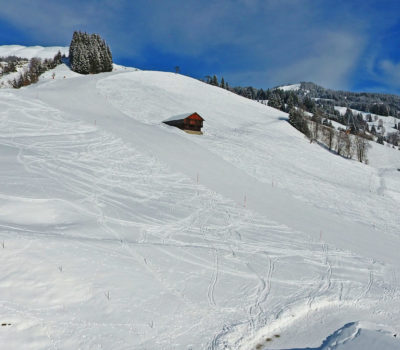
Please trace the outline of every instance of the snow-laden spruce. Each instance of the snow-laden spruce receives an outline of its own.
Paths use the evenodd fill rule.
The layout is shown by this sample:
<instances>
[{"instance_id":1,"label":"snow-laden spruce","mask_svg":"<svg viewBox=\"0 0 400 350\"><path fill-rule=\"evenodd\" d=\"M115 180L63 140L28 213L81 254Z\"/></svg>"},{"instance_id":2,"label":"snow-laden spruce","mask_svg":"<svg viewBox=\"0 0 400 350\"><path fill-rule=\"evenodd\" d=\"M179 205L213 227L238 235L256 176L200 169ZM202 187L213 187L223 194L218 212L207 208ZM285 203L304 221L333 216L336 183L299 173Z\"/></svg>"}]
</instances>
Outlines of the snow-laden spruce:
<instances>
[{"instance_id":1,"label":"snow-laden spruce","mask_svg":"<svg viewBox=\"0 0 400 350\"><path fill-rule=\"evenodd\" d=\"M94 74L102 72L111 72L113 67L112 55L109 47L103 39L97 34L89 34L78 31L75 31L70 44L69 53L69 57L72 71L82 74Z\"/></svg>"}]
</instances>

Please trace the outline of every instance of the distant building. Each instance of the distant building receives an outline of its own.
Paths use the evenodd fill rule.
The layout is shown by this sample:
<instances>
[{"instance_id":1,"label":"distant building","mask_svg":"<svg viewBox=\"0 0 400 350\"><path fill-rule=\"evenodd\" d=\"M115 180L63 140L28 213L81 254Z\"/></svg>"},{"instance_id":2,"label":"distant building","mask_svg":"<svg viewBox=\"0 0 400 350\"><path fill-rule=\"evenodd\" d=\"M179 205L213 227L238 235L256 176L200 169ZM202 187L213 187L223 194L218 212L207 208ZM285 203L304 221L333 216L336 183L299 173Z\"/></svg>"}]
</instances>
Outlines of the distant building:
<instances>
[{"instance_id":1,"label":"distant building","mask_svg":"<svg viewBox=\"0 0 400 350\"><path fill-rule=\"evenodd\" d=\"M184 131L188 133L195 134L202 134L201 128L203 127L203 123L204 119L197 113L196 112L192 113L187 113L179 115L173 116L163 121L163 123L179 128Z\"/></svg>"}]
</instances>

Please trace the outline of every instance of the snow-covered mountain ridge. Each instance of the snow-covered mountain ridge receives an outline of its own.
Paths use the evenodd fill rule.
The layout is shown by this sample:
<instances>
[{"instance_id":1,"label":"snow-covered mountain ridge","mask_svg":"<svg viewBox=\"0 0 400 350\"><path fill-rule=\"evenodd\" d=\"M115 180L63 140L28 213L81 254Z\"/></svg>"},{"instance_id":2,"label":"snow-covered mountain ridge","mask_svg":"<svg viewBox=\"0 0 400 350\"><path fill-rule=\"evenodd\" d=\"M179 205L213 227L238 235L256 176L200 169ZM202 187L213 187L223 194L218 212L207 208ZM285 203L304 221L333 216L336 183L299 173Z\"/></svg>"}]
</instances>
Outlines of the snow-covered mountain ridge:
<instances>
[{"instance_id":1,"label":"snow-covered mountain ridge","mask_svg":"<svg viewBox=\"0 0 400 350\"><path fill-rule=\"evenodd\" d=\"M45 59L53 58L59 50L63 56L64 55L68 56L69 47L55 46L51 47L33 46L29 47L20 45L0 45L0 57L14 56L22 58L30 59L34 57Z\"/></svg>"},{"instance_id":2,"label":"snow-covered mountain ridge","mask_svg":"<svg viewBox=\"0 0 400 350\"><path fill-rule=\"evenodd\" d=\"M398 231L400 200L400 152L377 144L372 145L369 166L341 158L308 141L287 123L287 114L179 74L121 69L115 72L87 76L71 73L65 65L57 66L56 79L44 76L38 84L17 90L0 90L0 121L2 128L0 143L0 239L3 243L0 286L1 297L2 347L31 349L63 348L162 349L281 349L330 346L337 337L339 344L376 339L374 331L394 349L398 342L400 285L400 239ZM161 123L170 116L195 111L205 119L204 136L190 135Z\"/></svg>"},{"instance_id":3,"label":"snow-covered mountain ridge","mask_svg":"<svg viewBox=\"0 0 400 350\"><path fill-rule=\"evenodd\" d=\"M273 89L279 89L285 91L292 91L300 97L308 96L309 97L326 109L331 106L346 107L356 110L368 113L377 114L383 116L387 116L389 115L400 118L400 96L392 94L377 93L369 92L355 92L329 89L310 82L301 82L301 83L283 86L279 86Z\"/></svg>"},{"instance_id":4,"label":"snow-covered mountain ridge","mask_svg":"<svg viewBox=\"0 0 400 350\"><path fill-rule=\"evenodd\" d=\"M296 83L298 84L294 84L279 86L275 88L278 89L285 91L296 91L300 89L301 87L301 83Z\"/></svg>"}]
</instances>

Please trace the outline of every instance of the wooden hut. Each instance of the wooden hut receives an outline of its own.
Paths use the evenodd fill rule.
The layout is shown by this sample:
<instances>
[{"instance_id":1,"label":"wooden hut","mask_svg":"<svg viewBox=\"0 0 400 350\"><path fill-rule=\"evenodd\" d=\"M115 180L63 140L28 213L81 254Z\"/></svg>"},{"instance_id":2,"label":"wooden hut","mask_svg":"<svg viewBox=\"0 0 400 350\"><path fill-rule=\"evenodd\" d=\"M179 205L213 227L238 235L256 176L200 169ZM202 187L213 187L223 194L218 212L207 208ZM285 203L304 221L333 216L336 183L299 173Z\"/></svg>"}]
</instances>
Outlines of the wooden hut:
<instances>
[{"instance_id":1,"label":"wooden hut","mask_svg":"<svg viewBox=\"0 0 400 350\"><path fill-rule=\"evenodd\" d=\"M173 116L163 121L163 123L180 128L182 130L188 133L195 134L202 134L201 128L203 127L203 123L204 119L197 113L196 112L192 113L187 113L179 115Z\"/></svg>"}]
</instances>

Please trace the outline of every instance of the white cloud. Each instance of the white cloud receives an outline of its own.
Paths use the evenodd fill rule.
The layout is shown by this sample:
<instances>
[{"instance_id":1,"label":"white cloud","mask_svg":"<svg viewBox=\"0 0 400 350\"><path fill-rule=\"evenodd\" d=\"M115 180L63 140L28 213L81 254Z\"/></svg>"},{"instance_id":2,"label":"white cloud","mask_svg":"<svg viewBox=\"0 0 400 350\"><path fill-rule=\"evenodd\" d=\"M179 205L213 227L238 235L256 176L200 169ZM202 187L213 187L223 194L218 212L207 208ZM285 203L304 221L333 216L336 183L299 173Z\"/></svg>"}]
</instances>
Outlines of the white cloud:
<instances>
[{"instance_id":1,"label":"white cloud","mask_svg":"<svg viewBox=\"0 0 400 350\"><path fill-rule=\"evenodd\" d=\"M48 0L40 0L33 2L29 0L19 0L3 3L1 8L0 17L10 22L33 38L39 41L63 45L68 43L72 36L72 31L82 29L93 27L97 27L100 29L106 29L108 21L120 4L119 0L112 1L108 0L100 2L96 1L78 2L70 1L64 2Z\"/></svg>"},{"instance_id":2,"label":"white cloud","mask_svg":"<svg viewBox=\"0 0 400 350\"><path fill-rule=\"evenodd\" d=\"M291 81L295 82L304 81L311 81L333 88L347 88L349 85L349 78L359 59L365 45L365 41L362 37L353 35L348 33L333 33L331 32L324 35L316 41L314 45L310 47L305 51L301 52L299 56L294 53L294 59L291 64L277 69L271 73L275 81Z\"/></svg>"},{"instance_id":3,"label":"white cloud","mask_svg":"<svg viewBox=\"0 0 400 350\"><path fill-rule=\"evenodd\" d=\"M379 61L379 67L381 71L380 80L380 81L384 81L390 83L390 85L397 87L397 88L400 87L400 61L399 63L395 63L390 60L386 60Z\"/></svg>"},{"instance_id":4,"label":"white cloud","mask_svg":"<svg viewBox=\"0 0 400 350\"><path fill-rule=\"evenodd\" d=\"M318 33L314 33L307 42L304 42L297 47L294 44L290 49L279 52L279 48L272 51L276 56L272 65L267 62L264 67L237 74L229 74L226 72L221 72L226 76L230 76L235 80L242 80L253 81L255 85L260 87L273 86L289 83L296 83L302 81L311 81L330 88L345 89L349 87L351 74L357 65L364 48L365 40L363 37L343 32L339 33L335 32L322 32Z\"/></svg>"}]
</instances>

